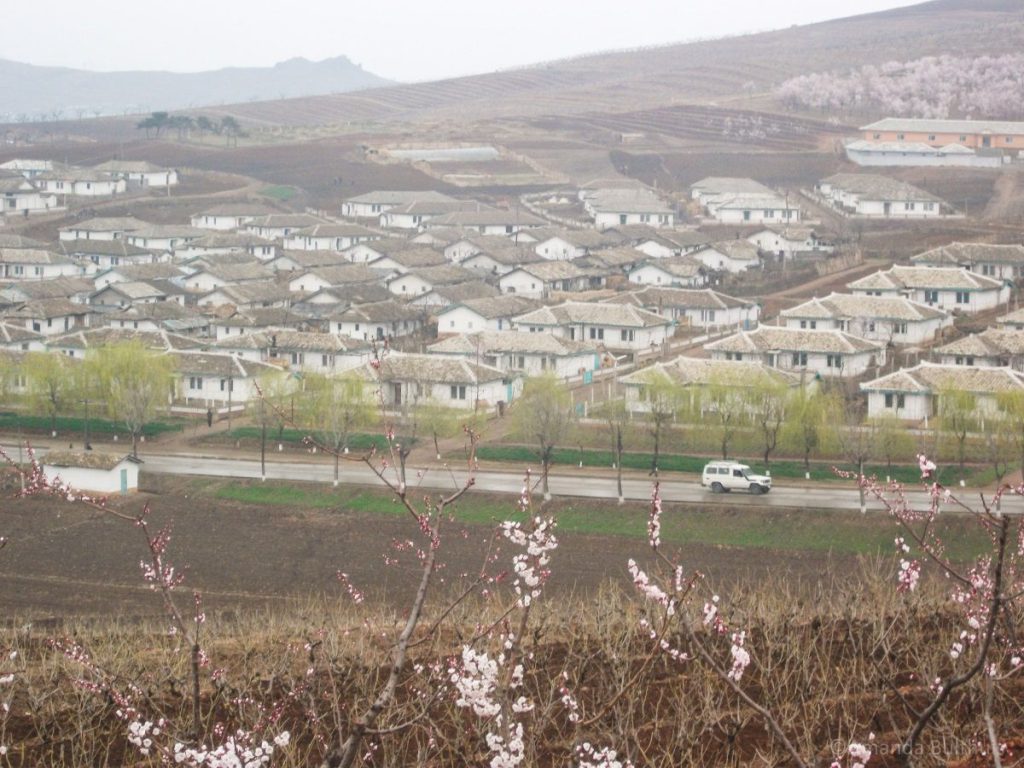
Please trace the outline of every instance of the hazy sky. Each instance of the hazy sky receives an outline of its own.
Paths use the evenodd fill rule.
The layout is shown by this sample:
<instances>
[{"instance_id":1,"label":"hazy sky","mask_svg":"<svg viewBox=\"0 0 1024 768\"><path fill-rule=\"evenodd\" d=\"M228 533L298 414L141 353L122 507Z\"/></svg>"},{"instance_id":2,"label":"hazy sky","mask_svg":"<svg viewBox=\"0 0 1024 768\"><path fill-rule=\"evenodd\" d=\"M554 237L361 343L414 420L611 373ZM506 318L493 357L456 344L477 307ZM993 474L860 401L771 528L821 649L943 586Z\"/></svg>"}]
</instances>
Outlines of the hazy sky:
<instances>
[{"instance_id":1,"label":"hazy sky","mask_svg":"<svg viewBox=\"0 0 1024 768\"><path fill-rule=\"evenodd\" d=\"M426 80L494 70L585 53L766 30L913 4L907 0L587 0L389 0L172 0L49 0L45 2L18 1L4 5L0 57L29 63L101 70L131 69L197 71L228 66L265 66L296 56L317 60L344 54L378 75L404 81Z\"/></svg>"}]
</instances>

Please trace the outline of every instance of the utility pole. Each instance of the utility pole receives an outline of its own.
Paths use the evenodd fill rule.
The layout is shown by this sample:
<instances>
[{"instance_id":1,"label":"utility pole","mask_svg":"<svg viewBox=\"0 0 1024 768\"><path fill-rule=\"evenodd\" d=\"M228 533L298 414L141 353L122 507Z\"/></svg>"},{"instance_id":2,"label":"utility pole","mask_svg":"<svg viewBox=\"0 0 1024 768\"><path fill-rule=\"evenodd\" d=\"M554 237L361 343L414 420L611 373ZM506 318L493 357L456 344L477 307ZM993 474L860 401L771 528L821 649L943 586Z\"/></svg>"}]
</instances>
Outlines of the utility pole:
<instances>
[{"instance_id":1,"label":"utility pole","mask_svg":"<svg viewBox=\"0 0 1024 768\"><path fill-rule=\"evenodd\" d=\"M87 451L92 450L90 429L89 408L90 401L88 397L82 400L84 407L84 415L85 419L84 434L84 449Z\"/></svg>"},{"instance_id":2,"label":"utility pole","mask_svg":"<svg viewBox=\"0 0 1024 768\"><path fill-rule=\"evenodd\" d=\"M232 406L233 384L233 372L234 358L229 355L228 362L228 375L227 379L228 397L228 433L230 434L232 427Z\"/></svg>"}]
</instances>

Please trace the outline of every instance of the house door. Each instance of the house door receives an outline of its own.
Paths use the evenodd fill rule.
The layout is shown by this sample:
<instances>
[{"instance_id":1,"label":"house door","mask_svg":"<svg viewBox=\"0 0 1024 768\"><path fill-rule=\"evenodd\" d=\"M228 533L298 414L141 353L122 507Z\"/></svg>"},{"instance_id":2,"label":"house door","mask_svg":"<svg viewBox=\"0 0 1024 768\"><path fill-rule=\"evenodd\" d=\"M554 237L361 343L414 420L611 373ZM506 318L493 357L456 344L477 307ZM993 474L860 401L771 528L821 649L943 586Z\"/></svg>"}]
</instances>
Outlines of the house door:
<instances>
[{"instance_id":1,"label":"house door","mask_svg":"<svg viewBox=\"0 0 1024 768\"><path fill-rule=\"evenodd\" d=\"M402 385L399 383L395 383L393 386L393 403L397 406L402 404Z\"/></svg>"},{"instance_id":2,"label":"house door","mask_svg":"<svg viewBox=\"0 0 1024 768\"><path fill-rule=\"evenodd\" d=\"M887 202L885 202L883 208L883 212L885 216L887 216L891 215L891 203Z\"/></svg>"},{"instance_id":3,"label":"house door","mask_svg":"<svg viewBox=\"0 0 1024 768\"><path fill-rule=\"evenodd\" d=\"M991 140L990 136L984 136L982 139L982 147L987 148L991 147Z\"/></svg>"},{"instance_id":4,"label":"house door","mask_svg":"<svg viewBox=\"0 0 1024 768\"><path fill-rule=\"evenodd\" d=\"M120 489L122 495L127 495L128 489L128 471L125 467L120 470Z\"/></svg>"}]
</instances>

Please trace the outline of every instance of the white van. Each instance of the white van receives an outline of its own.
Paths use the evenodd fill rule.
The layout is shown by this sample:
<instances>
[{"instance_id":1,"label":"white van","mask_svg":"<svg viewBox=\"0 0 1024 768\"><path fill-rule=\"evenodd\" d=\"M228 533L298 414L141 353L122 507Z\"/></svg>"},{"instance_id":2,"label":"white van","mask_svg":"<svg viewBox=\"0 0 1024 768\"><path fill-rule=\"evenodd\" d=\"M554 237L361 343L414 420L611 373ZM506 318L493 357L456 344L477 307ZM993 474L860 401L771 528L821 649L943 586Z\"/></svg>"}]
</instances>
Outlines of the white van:
<instances>
[{"instance_id":1,"label":"white van","mask_svg":"<svg viewBox=\"0 0 1024 768\"><path fill-rule=\"evenodd\" d=\"M715 461L707 464L703 469L701 483L703 487L709 488L712 492L719 493L735 490L745 490L755 494L761 494L769 492L771 488L771 477L766 475L759 475L752 473L749 466L735 461Z\"/></svg>"}]
</instances>

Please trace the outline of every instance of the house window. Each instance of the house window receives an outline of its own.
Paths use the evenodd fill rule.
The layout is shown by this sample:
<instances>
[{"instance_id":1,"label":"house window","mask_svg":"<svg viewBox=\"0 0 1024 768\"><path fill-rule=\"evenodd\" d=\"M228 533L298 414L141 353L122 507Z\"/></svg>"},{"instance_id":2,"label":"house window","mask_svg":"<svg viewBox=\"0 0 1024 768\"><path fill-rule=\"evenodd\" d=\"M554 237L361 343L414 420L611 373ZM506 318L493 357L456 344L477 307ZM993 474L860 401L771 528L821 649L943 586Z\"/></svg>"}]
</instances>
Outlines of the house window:
<instances>
[{"instance_id":1,"label":"house window","mask_svg":"<svg viewBox=\"0 0 1024 768\"><path fill-rule=\"evenodd\" d=\"M897 133L897 138L899 141L903 141L905 138L905 134L903 133L899 133L898 135Z\"/></svg>"},{"instance_id":2,"label":"house window","mask_svg":"<svg viewBox=\"0 0 1024 768\"><path fill-rule=\"evenodd\" d=\"M965 142L967 141L967 137L966 135L962 135L959 137L959 141L961 142Z\"/></svg>"},{"instance_id":3,"label":"house window","mask_svg":"<svg viewBox=\"0 0 1024 768\"><path fill-rule=\"evenodd\" d=\"M995 275L996 270L995 265L991 264L983 264L981 269L982 274L987 276L991 276Z\"/></svg>"},{"instance_id":4,"label":"house window","mask_svg":"<svg viewBox=\"0 0 1024 768\"><path fill-rule=\"evenodd\" d=\"M742 361L742 353L736 352L737 353L730 352L726 352L725 356L726 360L731 360Z\"/></svg>"},{"instance_id":5,"label":"house window","mask_svg":"<svg viewBox=\"0 0 1024 768\"><path fill-rule=\"evenodd\" d=\"M466 385L451 385L450 390L451 399L456 400L466 400Z\"/></svg>"},{"instance_id":6,"label":"house window","mask_svg":"<svg viewBox=\"0 0 1024 768\"><path fill-rule=\"evenodd\" d=\"M915 203L913 202L905 202L904 205L904 210L909 211L911 211L915 210Z\"/></svg>"},{"instance_id":7,"label":"house window","mask_svg":"<svg viewBox=\"0 0 1024 768\"><path fill-rule=\"evenodd\" d=\"M924 290L924 298L925 302L929 304L933 304L938 302L938 290Z\"/></svg>"},{"instance_id":8,"label":"house window","mask_svg":"<svg viewBox=\"0 0 1024 768\"><path fill-rule=\"evenodd\" d=\"M323 353L322 358L322 367L326 368L327 366L328 368L328 355Z\"/></svg>"},{"instance_id":9,"label":"house window","mask_svg":"<svg viewBox=\"0 0 1024 768\"><path fill-rule=\"evenodd\" d=\"M955 300L957 304L970 304L970 296L969 292L965 291L957 291L955 296Z\"/></svg>"},{"instance_id":10,"label":"house window","mask_svg":"<svg viewBox=\"0 0 1024 768\"><path fill-rule=\"evenodd\" d=\"M635 340L635 331L631 329L622 329L620 333L620 340L626 342L631 342Z\"/></svg>"},{"instance_id":11,"label":"house window","mask_svg":"<svg viewBox=\"0 0 1024 768\"><path fill-rule=\"evenodd\" d=\"M219 383L221 392L227 391L229 392L233 392L233 379L220 379Z\"/></svg>"},{"instance_id":12,"label":"house window","mask_svg":"<svg viewBox=\"0 0 1024 768\"><path fill-rule=\"evenodd\" d=\"M589 330L589 338L593 340L604 340L604 329L591 327Z\"/></svg>"},{"instance_id":13,"label":"house window","mask_svg":"<svg viewBox=\"0 0 1024 768\"><path fill-rule=\"evenodd\" d=\"M924 210L929 211L934 211L935 205L934 203L928 202L923 204L924 206Z\"/></svg>"},{"instance_id":14,"label":"house window","mask_svg":"<svg viewBox=\"0 0 1024 768\"><path fill-rule=\"evenodd\" d=\"M190 377L189 382L189 390L201 390L203 386L203 381L202 377Z\"/></svg>"},{"instance_id":15,"label":"house window","mask_svg":"<svg viewBox=\"0 0 1024 768\"><path fill-rule=\"evenodd\" d=\"M936 138L934 134L930 134L928 138L929 141L935 141Z\"/></svg>"},{"instance_id":16,"label":"house window","mask_svg":"<svg viewBox=\"0 0 1024 768\"><path fill-rule=\"evenodd\" d=\"M808 358L806 352L794 352L792 355L792 367L806 367Z\"/></svg>"},{"instance_id":17,"label":"house window","mask_svg":"<svg viewBox=\"0 0 1024 768\"><path fill-rule=\"evenodd\" d=\"M873 139L876 140L880 139L881 138L881 134L879 133L874 133L873 135Z\"/></svg>"},{"instance_id":18,"label":"house window","mask_svg":"<svg viewBox=\"0 0 1024 768\"><path fill-rule=\"evenodd\" d=\"M774 210L770 209L766 209L763 213L764 218L768 219L773 218L775 213Z\"/></svg>"},{"instance_id":19,"label":"house window","mask_svg":"<svg viewBox=\"0 0 1024 768\"><path fill-rule=\"evenodd\" d=\"M905 408L905 395L903 394L885 393L885 407L889 409L896 408L897 410Z\"/></svg>"},{"instance_id":20,"label":"house window","mask_svg":"<svg viewBox=\"0 0 1024 768\"><path fill-rule=\"evenodd\" d=\"M842 368L842 356L837 354L831 354L827 356L827 362L826 360L827 367L837 369L837 370Z\"/></svg>"},{"instance_id":21,"label":"house window","mask_svg":"<svg viewBox=\"0 0 1024 768\"><path fill-rule=\"evenodd\" d=\"M895 323L893 327L894 333L898 335L903 335L907 334L908 330L908 325L905 321L900 323Z\"/></svg>"}]
</instances>

